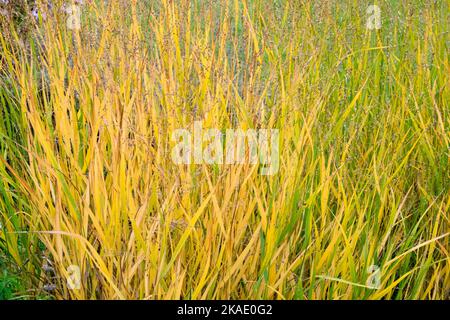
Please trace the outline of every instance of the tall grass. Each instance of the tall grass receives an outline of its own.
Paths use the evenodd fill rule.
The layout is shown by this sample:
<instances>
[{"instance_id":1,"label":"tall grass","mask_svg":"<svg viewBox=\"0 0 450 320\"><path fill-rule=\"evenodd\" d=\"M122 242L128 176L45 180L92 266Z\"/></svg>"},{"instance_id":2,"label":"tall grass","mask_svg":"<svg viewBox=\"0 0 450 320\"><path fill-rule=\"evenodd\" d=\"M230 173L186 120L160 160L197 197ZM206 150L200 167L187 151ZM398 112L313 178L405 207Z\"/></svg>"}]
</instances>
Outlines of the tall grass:
<instances>
[{"instance_id":1,"label":"tall grass","mask_svg":"<svg viewBox=\"0 0 450 320\"><path fill-rule=\"evenodd\" d=\"M65 16L55 10L33 23L32 35L24 38L15 25L4 22L1 35L0 216L3 223L2 246L19 266L25 266L34 293L52 285L51 293L57 298L90 299L446 299L450 285L450 182L449 1L378 1L382 14L382 29L366 30L367 2L359 1L164 0L160 1L93 1L84 5L81 30L68 30ZM202 120L204 128L278 128L280 132L280 170L275 176L260 175L255 165L175 165L171 159L171 133L178 128L191 128L195 120ZM70 290L66 282L72 265L81 267L81 289ZM374 264L379 270L379 288L370 285Z\"/></svg>"}]
</instances>

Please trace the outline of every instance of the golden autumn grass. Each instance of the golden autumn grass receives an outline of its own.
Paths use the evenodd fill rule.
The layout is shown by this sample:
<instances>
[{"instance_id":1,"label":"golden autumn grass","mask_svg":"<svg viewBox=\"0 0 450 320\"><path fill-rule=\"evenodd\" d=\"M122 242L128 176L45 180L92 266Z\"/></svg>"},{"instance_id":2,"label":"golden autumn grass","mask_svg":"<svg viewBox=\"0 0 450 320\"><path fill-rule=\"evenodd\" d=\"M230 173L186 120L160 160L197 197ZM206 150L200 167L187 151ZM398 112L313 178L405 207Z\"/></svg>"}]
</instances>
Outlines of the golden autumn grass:
<instances>
[{"instance_id":1,"label":"golden autumn grass","mask_svg":"<svg viewBox=\"0 0 450 320\"><path fill-rule=\"evenodd\" d=\"M0 127L0 248L18 266L31 297L37 296L50 284L56 287L50 294L59 299L447 299L450 286L450 182L449 1L378 1L382 15L381 30L366 29L368 3L361 1L226 0L166 1L96 1L84 5L80 31L68 30L65 16L56 12L35 23L25 38L14 24L3 22L0 37L1 58ZM173 130L191 127L196 120L202 120L204 128L280 129L280 167L277 175L263 176L256 165L175 165L170 158ZM81 289L69 290L66 279L72 264L81 267ZM373 265L379 266L380 288L369 285Z\"/></svg>"}]
</instances>

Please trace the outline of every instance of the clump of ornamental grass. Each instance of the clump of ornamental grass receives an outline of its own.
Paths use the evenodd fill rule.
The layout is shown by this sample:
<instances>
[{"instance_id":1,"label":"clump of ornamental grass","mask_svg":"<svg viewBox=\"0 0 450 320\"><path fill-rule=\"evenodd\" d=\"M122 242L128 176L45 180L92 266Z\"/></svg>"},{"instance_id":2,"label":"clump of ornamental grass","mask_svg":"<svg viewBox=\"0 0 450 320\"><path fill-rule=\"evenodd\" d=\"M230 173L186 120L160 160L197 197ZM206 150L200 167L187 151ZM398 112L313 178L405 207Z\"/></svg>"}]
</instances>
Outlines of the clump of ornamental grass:
<instances>
[{"instance_id":1,"label":"clump of ornamental grass","mask_svg":"<svg viewBox=\"0 0 450 320\"><path fill-rule=\"evenodd\" d=\"M205 1L95 1L80 8L80 29L70 28L66 15L49 15L35 23L28 49L16 46L19 31L13 23L6 27L11 37L1 36L3 93L2 115L15 109L14 115L3 116L0 128L3 149L0 158L0 212L7 251L21 265L25 256L33 260L31 287L35 290L47 290L60 299L445 299L450 282L449 238L450 186L448 2L379 2L382 20L381 29L368 30L366 6L357 1ZM172 133L179 128L192 129L195 121L202 121L204 128L280 129L279 171L273 175L260 175L258 164L175 164L171 159ZM9 129L16 120L20 137L17 141Z\"/></svg>"}]
</instances>

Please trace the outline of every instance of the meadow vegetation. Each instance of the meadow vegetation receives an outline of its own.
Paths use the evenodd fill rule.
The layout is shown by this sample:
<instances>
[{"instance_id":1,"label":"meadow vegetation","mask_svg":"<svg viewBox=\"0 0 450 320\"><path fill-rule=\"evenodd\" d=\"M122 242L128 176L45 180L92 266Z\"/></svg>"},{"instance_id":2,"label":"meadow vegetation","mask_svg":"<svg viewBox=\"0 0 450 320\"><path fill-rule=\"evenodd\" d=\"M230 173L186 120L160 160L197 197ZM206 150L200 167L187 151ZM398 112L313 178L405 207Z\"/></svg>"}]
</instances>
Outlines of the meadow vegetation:
<instances>
[{"instance_id":1,"label":"meadow vegetation","mask_svg":"<svg viewBox=\"0 0 450 320\"><path fill-rule=\"evenodd\" d=\"M30 2L24 3L19 14L6 14L9 4L1 4L0 27L0 161L0 297L75 299L448 299L450 284L450 67L449 0L409 1L216 0L107 1L94 0L81 3L81 29L68 29L69 14L60 11L61 1L39 7L37 19L30 13ZM272 175L262 175L258 164L176 164L171 160L172 132L181 128L191 129L195 121L202 121L205 129L279 129L279 171ZM381 29L367 29L367 7L374 4L381 8ZM80 287L72 289L67 280L73 278L73 266L79 267Z\"/></svg>"}]
</instances>

